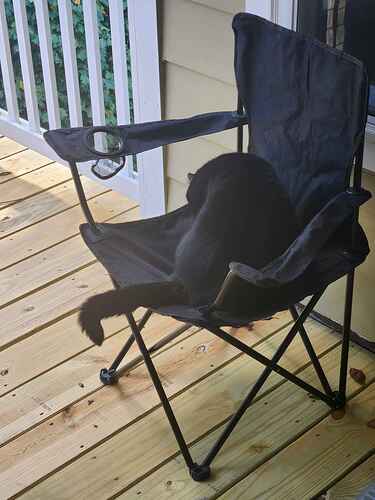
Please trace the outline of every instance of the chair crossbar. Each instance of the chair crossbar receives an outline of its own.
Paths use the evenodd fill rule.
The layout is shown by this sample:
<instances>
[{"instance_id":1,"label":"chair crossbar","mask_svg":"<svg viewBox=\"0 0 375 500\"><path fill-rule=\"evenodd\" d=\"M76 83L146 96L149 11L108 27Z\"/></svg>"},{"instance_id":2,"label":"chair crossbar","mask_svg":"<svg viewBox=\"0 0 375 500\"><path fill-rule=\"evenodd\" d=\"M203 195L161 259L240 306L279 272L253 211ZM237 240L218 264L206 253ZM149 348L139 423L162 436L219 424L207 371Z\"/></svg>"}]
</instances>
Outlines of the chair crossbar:
<instances>
[{"instance_id":1,"label":"chair crossbar","mask_svg":"<svg viewBox=\"0 0 375 500\"><path fill-rule=\"evenodd\" d=\"M108 369L105 368L100 371L100 380L106 385L112 385L116 383L119 377L145 360L142 354L138 355L132 360L120 368L118 368L121 362L133 344L135 340L134 334L132 333L111 365ZM147 351L151 354L156 352L179 336L190 328L192 325L188 324L184 324L149 347ZM137 325L139 332L144 328L152 313L153 312L148 309Z\"/></svg>"},{"instance_id":2,"label":"chair crossbar","mask_svg":"<svg viewBox=\"0 0 375 500\"><path fill-rule=\"evenodd\" d=\"M245 412L249 408L271 374L275 372L325 403L332 408L342 407L345 403L345 393L340 392L344 387L343 379L346 374L348 347L348 336L347 331L350 324L350 315L346 314L344 325L344 333L340 377L340 391L332 391L331 387L321 365L304 326L305 321L323 294L325 290L323 289L312 297L307 305L299 314L294 306L290 306L290 311L295 322L270 359L217 326L208 322L199 325L265 366L259 377L250 390L238 409L229 419L220 435L201 464L195 464L167 396L165 392L152 359L151 354L165 345L192 325L185 325L169 335L157 342L148 349L145 344L141 332L151 315L149 309L137 324L132 314L126 314L132 333L124 346L107 372L111 371L111 382L106 381L101 372L101 378L104 383L115 383L118 372L123 371L138 364L143 360L146 366L187 466L193 479L201 482L210 476L210 465L239 422ZM316 388L288 370L279 365L280 360L297 334L300 335L313 367L323 388L324 392ZM117 367L135 340L141 354L118 371ZM350 309L352 295L349 290L346 305ZM348 278L348 287L353 287L353 279Z\"/></svg>"},{"instance_id":3,"label":"chair crossbar","mask_svg":"<svg viewBox=\"0 0 375 500\"><path fill-rule=\"evenodd\" d=\"M323 400L332 407L334 405L333 396L333 392L331 397L317 389L278 364L273 363L274 358L270 359L260 353L224 331L218 328L208 329L217 336L229 343L245 354L267 367L270 367L271 371L277 373L304 390ZM291 336L288 334L284 341L286 341L286 348L289 346L298 331L293 331Z\"/></svg>"}]
</instances>

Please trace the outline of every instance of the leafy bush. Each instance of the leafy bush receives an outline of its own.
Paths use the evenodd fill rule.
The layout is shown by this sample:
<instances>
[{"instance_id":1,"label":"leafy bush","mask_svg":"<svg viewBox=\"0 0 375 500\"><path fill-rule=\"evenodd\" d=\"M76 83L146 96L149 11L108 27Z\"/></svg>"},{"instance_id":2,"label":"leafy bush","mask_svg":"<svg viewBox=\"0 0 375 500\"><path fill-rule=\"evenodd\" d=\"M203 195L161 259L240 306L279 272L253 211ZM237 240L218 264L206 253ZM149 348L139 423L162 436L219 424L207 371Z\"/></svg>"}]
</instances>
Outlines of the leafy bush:
<instances>
[{"instance_id":1,"label":"leafy bush","mask_svg":"<svg viewBox=\"0 0 375 500\"><path fill-rule=\"evenodd\" d=\"M116 123L116 112L111 41L108 0L97 0L97 9L104 95L106 122L111 125ZM81 0L72 0L73 20L76 45L76 52L78 69L83 120L84 125L92 124L89 83L83 14ZM60 111L63 128L69 126L68 104L64 68L57 0L48 0L51 36L55 66ZM25 0L27 12L36 86L36 90L42 128L48 128L48 120L41 62L37 27L34 4L33 0ZM12 0L5 0L5 5L9 34L19 108L21 117L27 117L22 76ZM131 82L129 51L129 42L127 24L127 15L126 0L124 0L124 17L128 58L127 62L129 81ZM1 83L0 90L0 107L6 109L4 91ZM130 98L131 118L133 118L132 99ZM129 82L129 93L131 98L131 86Z\"/></svg>"}]
</instances>

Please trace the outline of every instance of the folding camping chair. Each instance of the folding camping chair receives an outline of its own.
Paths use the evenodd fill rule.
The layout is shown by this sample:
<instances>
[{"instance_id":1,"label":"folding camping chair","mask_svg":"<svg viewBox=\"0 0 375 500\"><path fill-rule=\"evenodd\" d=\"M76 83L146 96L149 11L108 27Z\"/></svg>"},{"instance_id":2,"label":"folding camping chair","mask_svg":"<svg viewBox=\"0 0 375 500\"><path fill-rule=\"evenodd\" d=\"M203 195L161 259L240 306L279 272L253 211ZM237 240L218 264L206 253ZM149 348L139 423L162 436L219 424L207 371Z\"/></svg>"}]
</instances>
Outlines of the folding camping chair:
<instances>
[{"instance_id":1,"label":"folding camping chair","mask_svg":"<svg viewBox=\"0 0 375 500\"><path fill-rule=\"evenodd\" d=\"M101 160L120 158L167 144L237 127L238 151L242 150L243 126L248 124L251 139L249 149L270 162L274 167L294 206L303 231L284 253L262 269L254 269L242 263L232 263L218 295L208 307L193 307L187 304L148 310L137 324L132 314L127 315L132 333L110 368L101 370L100 378L104 384L116 383L119 365L132 344L136 341L193 480L200 481L209 478L211 463L272 372L276 372L334 409L345 407L354 271L355 267L365 260L369 250L366 238L358 222L358 207L372 196L361 188L361 177L368 90L367 78L362 64L352 57L306 37L249 14L237 14L233 22L235 37L235 71L239 93L238 111L211 113L183 119L113 127L96 127L55 130L45 133L46 140L70 166L87 223L81 226L81 232L86 243L109 272L116 287L157 280L171 272L175 247L189 224L186 206L166 215L142 221L118 224L99 224L94 221L86 201L76 164L82 161L97 161L93 171L104 177L116 172L124 161L113 162L114 171L101 171ZM180 333L182 329L147 349L140 333L153 312L170 316L185 323L203 327L265 366L264 370L201 464L195 463L175 417L150 355ZM332 390L303 325L328 285L344 275L347 279L344 322L342 329L342 348L338 390ZM255 320L271 316L284 309L290 310L295 323L270 360L222 329L223 325L238 327ZM315 388L278 364L297 333L301 337L323 389ZM95 146L96 133L106 132L108 141L106 153ZM308 296L313 296L300 313L295 306Z\"/></svg>"}]
</instances>

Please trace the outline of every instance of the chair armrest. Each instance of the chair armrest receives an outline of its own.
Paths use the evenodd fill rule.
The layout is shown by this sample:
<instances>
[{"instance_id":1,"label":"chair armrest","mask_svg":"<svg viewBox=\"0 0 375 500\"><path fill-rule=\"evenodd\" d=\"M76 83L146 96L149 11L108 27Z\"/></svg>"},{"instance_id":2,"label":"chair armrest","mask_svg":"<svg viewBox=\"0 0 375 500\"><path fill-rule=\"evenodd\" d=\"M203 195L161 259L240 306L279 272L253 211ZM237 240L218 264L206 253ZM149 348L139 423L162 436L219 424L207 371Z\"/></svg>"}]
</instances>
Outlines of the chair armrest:
<instances>
[{"instance_id":1,"label":"chair armrest","mask_svg":"<svg viewBox=\"0 0 375 500\"><path fill-rule=\"evenodd\" d=\"M92 134L95 130L113 132L121 137L124 147L121 156L136 154L168 144L191 139L199 136L211 134L247 124L247 115L234 112L216 112L199 115L184 119L180 119L150 122L138 124L125 125L116 127L80 127L65 129L58 129L45 132L44 137L46 141L62 159L71 162L80 162L98 159L109 155L99 155L86 146L88 134ZM113 154L115 158L120 154Z\"/></svg>"},{"instance_id":2,"label":"chair armrest","mask_svg":"<svg viewBox=\"0 0 375 500\"><path fill-rule=\"evenodd\" d=\"M357 208L371 198L371 193L365 190L356 192L348 191L340 193L327 203L323 208L310 222L296 239L283 254L260 270L255 269L245 264L234 262L230 264L230 273L254 285L262 288L279 287L293 281L301 275L314 260L341 224L354 215Z\"/></svg>"}]
</instances>

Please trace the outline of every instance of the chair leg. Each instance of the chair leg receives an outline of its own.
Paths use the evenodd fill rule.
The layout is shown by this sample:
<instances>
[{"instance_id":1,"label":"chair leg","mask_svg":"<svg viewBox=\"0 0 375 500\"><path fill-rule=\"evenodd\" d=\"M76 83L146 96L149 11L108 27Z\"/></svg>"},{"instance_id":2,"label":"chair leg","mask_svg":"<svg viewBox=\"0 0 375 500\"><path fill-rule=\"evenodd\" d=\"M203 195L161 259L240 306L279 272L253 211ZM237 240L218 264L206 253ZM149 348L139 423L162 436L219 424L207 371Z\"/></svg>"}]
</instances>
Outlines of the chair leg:
<instances>
[{"instance_id":1,"label":"chair leg","mask_svg":"<svg viewBox=\"0 0 375 500\"><path fill-rule=\"evenodd\" d=\"M349 348L351 325L353 295L354 281L354 270L347 276L344 321L342 331L343 336L342 341L341 360L340 367L339 390L337 395L339 403L341 407L345 406L346 400L347 373L348 369L348 362Z\"/></svg>"},{"instance_id":2,"label":"chair leg","mask_svg":"<svg viewBox=\"0 0 375 500\"><path fill-rule=\"evenodd\" d=\"M332 390L324 372L318 358L312 345L307 332L302 323L299 328L299 332L307 352L318 377L325 392L330 397L335 396ZM296 306L291 306L290 309L291 314L295 322L299 317L299 315L295 307Z\"/></svg>"},{"instance_id":3,"label":"chair leg","mask_svg":"<svg viewBox=\"0 0 375 500\"><path fill-rule=\"evenodd\" d=\"M279 361L293 340L307 316L309 310L319 299L321 294L320 294L310 302L309 306L301 315L297 320L292 328L286 336L271 359L270 362L263 371L258 379L242 403L237 411L232 417L215 443L203 462L203 465L210 465L213 460L224 444L234 429L245 412L249 407L269 376L275 369Z\"/></svg>"},{"instance_id":4,"label":"chair leg","mask_svg":"<svg viewBox=\"0 0 375 500\"><path fill-rule=\"evenodd\" d=\"M125 344L109 368L105 368L101 369L99 375L101 382L105 385L112 385L117 383L118 379L118 374L117 369L123 359L133 344L135 340L133 332L129 337ZM148 309L139 322L138 327L140 331L143 329L151 315L152 315L152 311Z\"/></svg>"},{"instance_id":5,"label":"chair leg","mask_svg":"<svg viewBox=\"0 0 375 500\"><path fill-rule=\"evenodd\" d=\"M202 481L208 479L210 475L210 470L209 466L195 464L192 458L187 445L172 409L160 380L159 376L154 365L149 352L144 342L138 326L134 319L133 314L128 315L126 315L136 341L143 357L146 366L155 388L157 392L175 437L187 466L193 479L197 481Z\"/></svg>"},{"instance_id":6,"label":"chair leg","mask_svg":"<svg viewBox=\"0 0 375 500\"><path fill-rule=\"evenodd\" d=\"M194 462L160 380L150 354L154 351L153 347L147 349L140 331L140 326L136 323L132 314L126 314L133 336L136 341L146 366L162 405L191 476L196 481L203 481L209 479L211 472L210 465L234 429L245 412L250 406L272 372L278 373L308 392L316 395L330 406L336 409L336 394L325 394L281 367L277 364L294 338L303 328L303 323L325 290L313 296L307 306L297 318L294 324L271 359L265 357L217 327L209 324L204 325L209 331L233 345L246 354L264 364L265 368L236 413L232 416L219 437L201 464ZM316 356L315 351L312 357Z\"/></svg>"}]
</instances>

